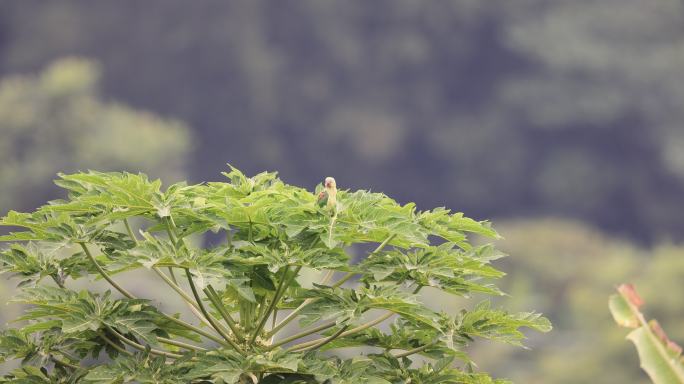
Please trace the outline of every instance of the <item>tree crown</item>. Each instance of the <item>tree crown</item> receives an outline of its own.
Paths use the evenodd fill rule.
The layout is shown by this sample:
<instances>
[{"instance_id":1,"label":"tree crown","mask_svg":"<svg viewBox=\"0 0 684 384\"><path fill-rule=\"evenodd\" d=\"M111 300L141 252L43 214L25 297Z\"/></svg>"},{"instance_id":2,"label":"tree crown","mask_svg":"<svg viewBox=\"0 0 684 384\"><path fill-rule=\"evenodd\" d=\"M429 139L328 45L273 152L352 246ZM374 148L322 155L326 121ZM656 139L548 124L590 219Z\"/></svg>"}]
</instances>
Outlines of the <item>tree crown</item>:
<instances>
[{"instance_id":1,"label":"tree crown","mask_svg":"<svg viewBox=\"0 0 684 384\"><path fill-rule=\"evenodd\" d=\"M489 280L504 275L490 264L503 255L491 245L471 245L469 233L491 238L499 237L487 222L479 222L442 208L419 212L413 203L401 205L382 193L340 190L333 205L316 204L317 193L281 182L275 173L262 173L250 178L231 166L226 181L191 185L176 183L163 190L160 180L151 181L143 174L87 172L60 176L56 184L68 191L68 199L52 201L31 213L8 212L0 224L23 229L0 237L10 245L0 253L0 271L11 273L20 280L21 293L14 300L28 305L20 327L3 332L0 338L0 359L22 359L24 364L0 381L12 382L155 383L476 383L501 382L476 372L463 348L477 337L520 345L524 337L521 326L548 332L550 322L534 312L513 314L491 307L486 301L454 314L435 311L424 304L424 292L440 292L467 297L473 293L502 294ZM150 297L144 286L124 287L120 277L132 270L149 271L185 302L195 318L164 312L163 303ZM111 285L111 291L74 290L74 281L86 277L102 278ZM345 359L337 351L353 347L367 347L369 353ZM218 244L204 245L198 239L210 231L221 238ZM309 285L301 275L307 271L321 271L321 280Z\"/></svg>"}]
</instances>

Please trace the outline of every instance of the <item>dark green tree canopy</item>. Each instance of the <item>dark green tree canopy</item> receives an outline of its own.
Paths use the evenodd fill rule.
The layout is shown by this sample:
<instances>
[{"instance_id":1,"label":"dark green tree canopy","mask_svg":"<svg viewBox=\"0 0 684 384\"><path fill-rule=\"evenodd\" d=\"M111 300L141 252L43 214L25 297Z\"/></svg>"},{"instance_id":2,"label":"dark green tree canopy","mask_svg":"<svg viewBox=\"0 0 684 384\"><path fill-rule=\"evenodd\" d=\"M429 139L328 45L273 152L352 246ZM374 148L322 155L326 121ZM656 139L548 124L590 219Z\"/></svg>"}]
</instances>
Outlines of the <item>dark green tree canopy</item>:
<instances>
[{"instance_id":1,"label":"dark green tree canopy","mask_svg":"<svg viewBox=\"0 0 684 384\"><path fill-rule=\"evenodd\" d=\"M262 173L250 178L235 169L225 174L229 181L189 185L180 182L163 189L160 180L151 181L143 174L88 172L61 176L55 183L68 191L68 199L53 201L32 213L9 212L0 224L23 229L0 238L10 245L0 253L0 270L18 278L21 291L15 300L28 305L19 327L5 331L0 337L0 359L21 359L24 364L0 381L16 383L325 383L497 383L485 373L476 373L463 347L480 337L519 345L524 336L520 327L548 331L551 324L537 313L512 313L492 308L486 301L455 314L432 310L422 303L421 293L436 290L466 297L475 291L498 296L502 293L488 281L504 275L490 264L503 255L490 245L471 246L468 234L499 237L487 222L478 222L443 208L420 212L413 204L400 205L382 193L340 190L335 206L318 206L313 192L281 182L274 173ZM163 304L117 282L118 275L138 269L158 277L189 306L195 317L192 321L164 311ZM87 276L106 279L113 290L73 290L73 281ZM209 247L199 246L198 238L209 231L220 235L223 241ZM323 279L310 285L301 278L303 271L322 271ZM346 359L340 349L365 346L365 352ZM361 262L353 264L354 255L364 256ZM292 320L297 320L299 328L292 332Z\"/></svg>"},{"instance_id":2,"label":"dark green tree canopy","mask_svg":"<svg viewBox=\"0 0 684 384\"><path fill-rule=\"evenodd\" d=\"M684 188L684 107L684 52L684 5L681 1L609 0L446 1L428 5L411 0L341 1L205 1L199 6L193 2L119 0L115 2L10 0L0 2L0 73L7 75L37 68L58 57L78 53L98 60L104 65L103 88L105 94L132 105L183 119L191 125L198 143L192 154L191 178L208 180L222 168L226 153L248 171L277 167L289 180L307 185L315 183L314 175L330 173L370 189L393 190L396 199L430 205L455 204L477 217L508 217L538 215L572 217L639 240L682 239L684 220L679 208ZM441 179L440 189L421 186Z\"/></svg>"}]
</instances>

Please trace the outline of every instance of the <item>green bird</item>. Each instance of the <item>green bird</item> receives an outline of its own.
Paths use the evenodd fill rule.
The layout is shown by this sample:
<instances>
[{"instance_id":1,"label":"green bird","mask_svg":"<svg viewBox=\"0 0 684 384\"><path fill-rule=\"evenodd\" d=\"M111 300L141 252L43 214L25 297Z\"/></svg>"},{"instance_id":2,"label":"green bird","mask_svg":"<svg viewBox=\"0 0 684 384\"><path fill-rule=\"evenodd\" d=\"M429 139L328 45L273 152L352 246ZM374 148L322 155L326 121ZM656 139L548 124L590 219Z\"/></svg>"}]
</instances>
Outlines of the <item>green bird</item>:
<instances>
[{"instance_id":1,"label":"green bird","mask_svg":"<svg viewBox=\"0 0 684 384\"><path fill-rule=\"evenodd\" d=\"M327 207L333 209L336 207L336 196L337 192L335 179L332 177L326 177L324 184L324 190L320 192L317 198L317 203L320 208Z\"/></svg>"}]
</instances>

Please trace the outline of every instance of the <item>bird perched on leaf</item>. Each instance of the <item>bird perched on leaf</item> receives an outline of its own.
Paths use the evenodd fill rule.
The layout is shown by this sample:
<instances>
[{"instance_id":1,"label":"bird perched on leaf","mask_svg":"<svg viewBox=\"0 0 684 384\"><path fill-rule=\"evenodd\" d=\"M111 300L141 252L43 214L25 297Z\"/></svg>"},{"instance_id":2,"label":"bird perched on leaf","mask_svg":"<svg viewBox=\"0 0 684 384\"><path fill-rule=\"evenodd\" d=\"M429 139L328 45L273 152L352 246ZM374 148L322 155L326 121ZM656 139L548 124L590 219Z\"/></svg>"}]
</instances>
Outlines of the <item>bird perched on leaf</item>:
<instances>
[{"instance_id":1,"label":"bird perched on leaf","mask_svg":"<svg viewBox=\"0 0 684 384\"><path fill-rule=\"evenodd\" d=\"M334 210L336 206L336 197L337 191L335 178L331 177L326 177L324 184L324 189L319 194L317 198L317 203L320 208L326 207Z\"/></svg>"}]
</instances>

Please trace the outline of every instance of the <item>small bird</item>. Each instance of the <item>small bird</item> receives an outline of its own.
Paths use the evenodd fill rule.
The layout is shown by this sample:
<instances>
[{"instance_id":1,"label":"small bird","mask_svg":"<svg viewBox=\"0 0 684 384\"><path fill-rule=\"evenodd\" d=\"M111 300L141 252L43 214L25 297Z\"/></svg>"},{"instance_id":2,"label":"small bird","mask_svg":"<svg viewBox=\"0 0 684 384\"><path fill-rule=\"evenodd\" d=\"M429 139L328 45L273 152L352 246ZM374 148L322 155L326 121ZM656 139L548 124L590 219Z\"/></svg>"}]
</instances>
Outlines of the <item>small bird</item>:
<instances>
[{"instance_id":1,"label":"small bird","mask_svg":"<svg viewBox=\"0 0 684 384\"><path fill-rule=\"evenodd\" d=\"M324 190L320 192L317 199L317 203L319 207L327 207L333 209L336 207L336 197L337 191L335 178L331 177L326 177L324 184Z\"/></svg>"}]
</instances>

